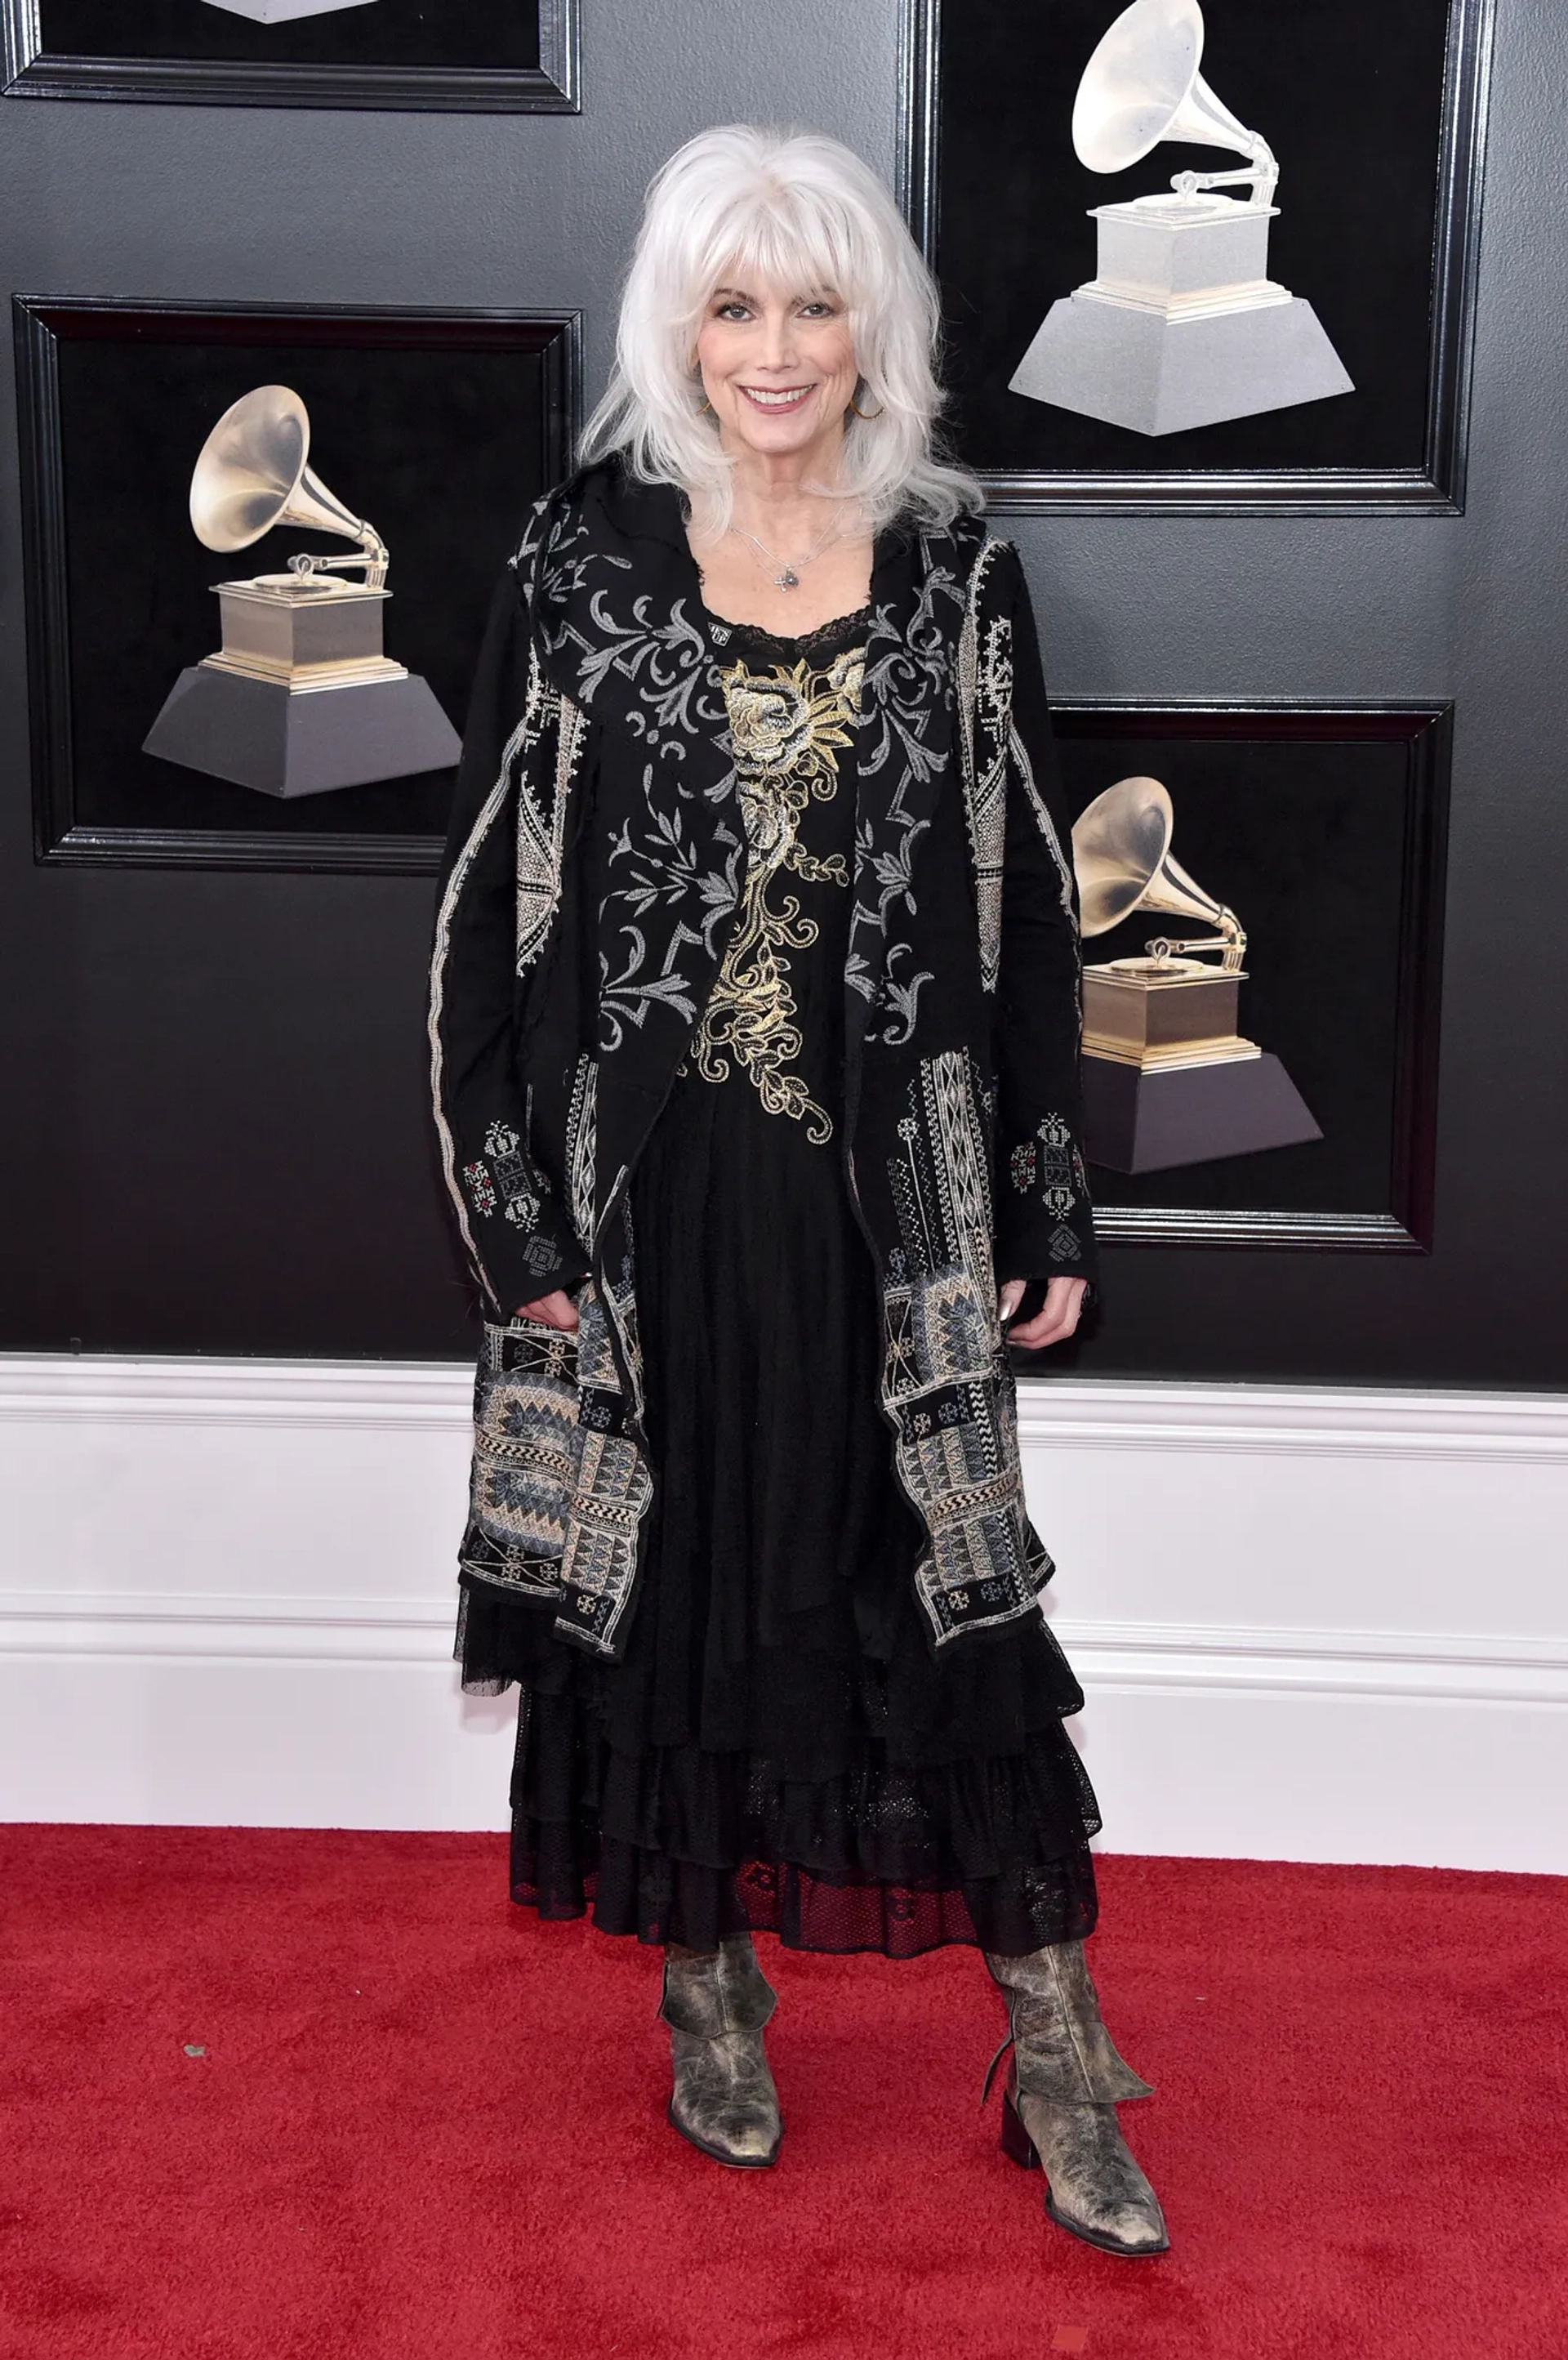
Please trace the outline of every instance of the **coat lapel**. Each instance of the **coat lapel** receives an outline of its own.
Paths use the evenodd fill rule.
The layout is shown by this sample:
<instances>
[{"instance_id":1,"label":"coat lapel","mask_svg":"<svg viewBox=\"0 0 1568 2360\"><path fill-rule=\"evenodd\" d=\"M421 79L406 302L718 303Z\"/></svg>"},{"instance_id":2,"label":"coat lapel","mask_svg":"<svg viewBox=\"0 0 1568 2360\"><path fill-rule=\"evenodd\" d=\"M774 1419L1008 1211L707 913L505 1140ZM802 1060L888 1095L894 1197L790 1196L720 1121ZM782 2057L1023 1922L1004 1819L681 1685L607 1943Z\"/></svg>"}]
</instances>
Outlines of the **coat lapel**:
<instances>
[{"instance_id":1,"label":"coat lapel","mask_svg":"<svg viewBox=\"0 0 1568 2360\"><path fill-rule=\"evenodd\" d=\"M855 889L846 971L846 1038L853 1066L865 1040L907 1043L912 1036L920 990L931 978L918 974L910 937L914 861L953 760L953 680L964 605L963 526L953 532L892 533L879 550L873 582L873 622L867 644L858 765Z\"/></svg>"},{"instance_id":2,"label":"coat lapel","mask_svg":"<svg viewBox=\"0 0 1568 2360\"><path fill-rule=\"evenodd\" d=\"M595 833L604 850L596 926L601 979L598 1013L597 1200L602 1212L633 1164L688 1045L712 984L744 882L745 845L722 681L676 493L597 470L565 489L537 541L530 602L541 659L557 685L593 717L597 751Z\"/></svg>"}]
</instances>

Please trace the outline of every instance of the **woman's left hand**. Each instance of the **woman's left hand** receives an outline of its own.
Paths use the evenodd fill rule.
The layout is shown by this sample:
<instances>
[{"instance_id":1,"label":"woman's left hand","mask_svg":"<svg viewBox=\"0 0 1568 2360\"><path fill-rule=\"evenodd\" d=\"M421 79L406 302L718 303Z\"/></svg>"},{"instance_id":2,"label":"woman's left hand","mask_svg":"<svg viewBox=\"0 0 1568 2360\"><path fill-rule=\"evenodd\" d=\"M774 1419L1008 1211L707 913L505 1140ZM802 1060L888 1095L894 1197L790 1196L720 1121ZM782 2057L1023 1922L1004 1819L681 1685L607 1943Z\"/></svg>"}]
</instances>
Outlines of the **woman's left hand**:
<instances>
[{"instance_id":1,"label":"woman's left hand","mask_svg":"<svg viewBox=\"0 0 1568 2360\"><path fill-rule=\"evenodd\" d=\"M1033 1350L1069 1338L1077 1328L1087 1286L1085 1279L1057 1275L1048 1282L1044 1306L1031 1321L1009 1330L1006 1340L1009 1345ZM1029 1282L1020 1279L1005 1282L999 1295L999 1313L1004 1330L1024 1296Z\"/></svg>"}]
</instances>

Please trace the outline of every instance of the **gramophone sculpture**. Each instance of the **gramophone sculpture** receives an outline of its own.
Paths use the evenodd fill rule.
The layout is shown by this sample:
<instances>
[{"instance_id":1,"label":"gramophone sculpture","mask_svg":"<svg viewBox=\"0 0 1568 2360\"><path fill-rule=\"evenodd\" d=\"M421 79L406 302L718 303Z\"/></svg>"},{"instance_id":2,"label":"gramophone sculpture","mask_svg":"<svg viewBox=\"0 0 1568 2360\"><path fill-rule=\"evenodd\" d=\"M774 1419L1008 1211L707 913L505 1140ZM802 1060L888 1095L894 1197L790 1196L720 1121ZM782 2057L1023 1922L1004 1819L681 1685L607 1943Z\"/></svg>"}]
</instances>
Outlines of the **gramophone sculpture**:
<instances>
[{"instance_id":1,"label":"gramophone sculpture","mask_svg":"<svg viewBox=\"0 0 1568 2360\"><path fill-rule=\"evenodd\" d=\"M387 550L371 525L354 517L309 467L310 425L303 401L287 387L265 385L231 406L212 432L197 461L189 497L192 528L204 546L223 553L245 549L280 523L337 535L360 544L353 556L295 555L289 571L218 584L223 640L221 650L181 673L144 745L144 751L275 796L293 798L451 767L459 759L461 742L427 683L383 655ZM337 578L344 569L362 571L358 582Z\"/></svg>"},{"instance_id":2,"label":"gramophone sculpture","mask_svg":"<svg viewBox=\"0 0 1568 2360\"><path fill-rule=\"evenodd\" d=\"M373 4L373 0L208 0L208 4L263 24L278 23L331 13L349 7Z\"/></svg>"},{"instance_id":3,"label":"gramophone sculpture","mask_svg":"<svg viewBox=\"0 0 1568 2360\"><path fill-rule=\"evenodd\" d=\"M1279 168L1266 140L1247 127L1217 99L1199 72L1204 33L1199 0L1134 0L1104 34L1082 77L1073 115L1073 141L1081 162L1098 173L1124 171L1165 140L1217 147L1248 157L1241 169L1174 175L1171 192L1097 207L1098 260L1096 278L1054 303L1010 382L1015 392L1153 437L1353 391L1353 385L1310 304L1267 277L1268 237ZM1214 192L1244 180L1251 184L1246 201Z\"/></svg>"},{"instance_id":4,"label":"gramophone sculpture","mask_svg":"<svg viewBox=\"0 0 1568 2360\"><path fill-rule=\"evenodd\" d=\"M1214 929L1199 938L1150 940L1144 955L1085 967L1083 978L1083 1079L1085 1152L1091 1161L1124 1173L1143 1173L1318 1139L1323 1135L1279 1061L1236 1031L1247 936L1234 912L1199 887L1170 852L1174 818L1170 793L1157 779L1132 776L1109 787L1087 807L1072 832L1084 936L1105 934L1140 910L1177 916ZM1218 951L1217 965L1192 955Z\"/></svg>"}]
</instances>

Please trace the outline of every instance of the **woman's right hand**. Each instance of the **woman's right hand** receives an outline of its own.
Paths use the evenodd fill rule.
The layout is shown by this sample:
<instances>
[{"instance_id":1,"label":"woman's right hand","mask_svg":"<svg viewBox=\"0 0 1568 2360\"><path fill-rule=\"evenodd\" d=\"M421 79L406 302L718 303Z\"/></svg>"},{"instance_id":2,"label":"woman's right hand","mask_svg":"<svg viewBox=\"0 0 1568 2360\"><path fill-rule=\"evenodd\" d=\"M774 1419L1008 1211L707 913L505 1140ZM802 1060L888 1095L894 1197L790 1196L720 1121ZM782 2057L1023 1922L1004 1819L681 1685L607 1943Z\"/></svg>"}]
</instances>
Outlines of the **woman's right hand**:
<instances>
[{"instance_id":1,"label":"woman's right hand","mask_svg":"<svg viewBox=\"0 0 1568 2360\"><path fill-rule=\"evenodd\" d=\"M575 1332L579 1326L579 1314L572 1298L565 1291L557 1290L538 1300L522 1306L519 1316L550 1328L566 1332Z\"/></svg>"}]
</instances>

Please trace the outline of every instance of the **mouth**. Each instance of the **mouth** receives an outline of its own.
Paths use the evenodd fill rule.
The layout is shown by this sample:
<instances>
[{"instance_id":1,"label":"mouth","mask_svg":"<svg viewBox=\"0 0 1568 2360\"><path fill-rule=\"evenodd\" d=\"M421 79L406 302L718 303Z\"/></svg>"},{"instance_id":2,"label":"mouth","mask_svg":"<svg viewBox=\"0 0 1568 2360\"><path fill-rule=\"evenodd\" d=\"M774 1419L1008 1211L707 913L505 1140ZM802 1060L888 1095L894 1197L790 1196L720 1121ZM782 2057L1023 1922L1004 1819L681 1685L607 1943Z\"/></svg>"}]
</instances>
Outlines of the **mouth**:
<instances>
[{"instance_id":1,"label":"mouth","mask_svg":"<svg viewBox=\"0 0 1568 2360\"><path fill-rule=\"evenodd\" d=\"M759 410L774 414L796 410L808 400L816 388L813 383L785 388L768 388L742 386L737 388L747 401Z\"/></svg>"}]
</instances>

